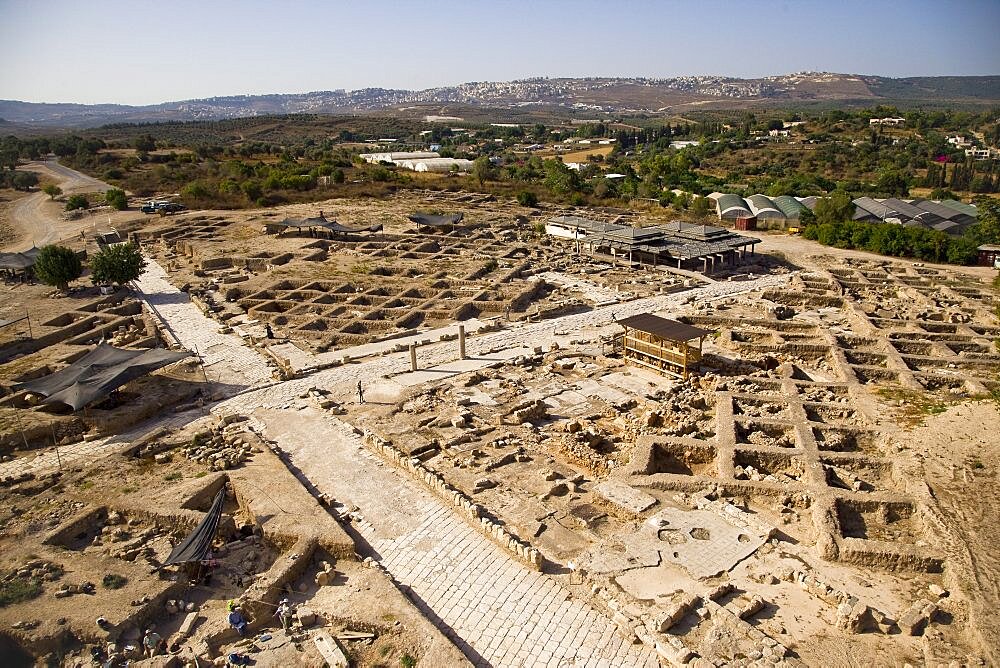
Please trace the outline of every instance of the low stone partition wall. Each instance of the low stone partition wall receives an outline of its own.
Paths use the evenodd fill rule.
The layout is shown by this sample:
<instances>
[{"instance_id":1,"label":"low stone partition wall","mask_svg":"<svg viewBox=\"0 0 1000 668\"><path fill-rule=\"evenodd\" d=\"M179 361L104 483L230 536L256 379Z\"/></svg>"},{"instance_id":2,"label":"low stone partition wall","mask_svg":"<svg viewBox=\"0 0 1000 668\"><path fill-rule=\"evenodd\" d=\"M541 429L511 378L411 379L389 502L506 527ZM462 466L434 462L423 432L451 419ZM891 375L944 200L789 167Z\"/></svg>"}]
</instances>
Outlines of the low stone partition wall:
<instances>
[{"instance_id":1,"label":"low stone partition wall","mask_svg":"<svg viewBox=\"0 0 1000 668\"><path fill-rule=\"evenodd\" d=\"M944 560L937 556L929 554L919 549L896 543L887 543L855 538L840 538L839 543L839 561L845 563L897 572L920 572L939 573L943 571Z\"/></svg>"},{"instance_id":2,"label":"low stone partition wall","mask_svg":"<svg viewBox=\"0 0 1000 668\"><path fill-rule=\"evenodd\" d=\"M83 509L52 530L42 540L42 545L52 545L68 547L72 539L79 534L88 530L104 520L107 516L108 510L107 506L94 506Z\"/></svg>"},{"instance_id":3,"label":"low stone partition wall","mask_svg":"<svg viewBox=\"0 0 1000 668\"><path fill-rule=\"evenodd\" d=\"M377 453L412 474L432 492L445 501L451 503L470 523L497 544L530 568L540 571L543 563L543 557L538 550L516 536L508 532L505 527L484 516L484 509L465 494L448 484L441 475L423 466L417 458L411 457L378 435L368 430L363 430L363 442Z\"/></svg>"}]
</instances>

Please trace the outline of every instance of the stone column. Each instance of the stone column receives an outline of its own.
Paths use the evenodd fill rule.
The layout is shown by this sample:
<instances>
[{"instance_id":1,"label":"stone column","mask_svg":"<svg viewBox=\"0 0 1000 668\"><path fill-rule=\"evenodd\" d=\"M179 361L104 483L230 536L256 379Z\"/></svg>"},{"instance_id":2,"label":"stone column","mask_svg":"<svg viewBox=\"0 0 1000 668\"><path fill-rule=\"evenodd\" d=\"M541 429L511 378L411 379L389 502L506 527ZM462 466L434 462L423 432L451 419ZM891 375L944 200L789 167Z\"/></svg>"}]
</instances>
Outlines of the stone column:
<instances>
[{"instance_id":1,"label":"stone column","mask_svg":"<svg viewBox=\"0 0 1000 668\"><path fill-rule=\"evenodd\" d=\"M411 368L411 371L418 371L417 361L416 348L416 343L411 343L409 347Z\"/></svg>"},{"instance_id":2,"label":"stone column","mask_svg":"<svg viewBox=\"0 0 1000 668\"><path fill-rule=\"evenodd\" d=\"M458 324L458 333L459 347L460 359L467 359L466 348L466 337L465 326L462 324Z\"/></svg>"}]
</instances>

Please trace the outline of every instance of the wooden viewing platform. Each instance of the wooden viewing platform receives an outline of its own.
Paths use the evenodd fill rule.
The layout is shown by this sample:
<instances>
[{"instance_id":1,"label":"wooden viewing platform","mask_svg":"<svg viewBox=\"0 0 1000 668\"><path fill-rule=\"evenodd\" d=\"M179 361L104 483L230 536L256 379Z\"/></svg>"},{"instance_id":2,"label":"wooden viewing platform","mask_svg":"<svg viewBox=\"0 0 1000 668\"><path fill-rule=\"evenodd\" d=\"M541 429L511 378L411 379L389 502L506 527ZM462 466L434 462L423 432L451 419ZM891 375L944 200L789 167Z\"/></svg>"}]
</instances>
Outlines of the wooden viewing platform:
<instances>
[{"instance_id":1,"label":"wooden viewing platform","mask_svg":"<svg viewBox=\"0 0 1000 668\"><path fill-rule=\"evenodd\" d=\"M676 321L649 314L642 314L616 321L625 329L619 338L620 349L624 359L633 364L651 369L661 374L687 379L693 366L699 365L702 357L703 339L712 332ZM697 347L689 343L694 339L698 340Z\"/></svg>"}]
</instances>

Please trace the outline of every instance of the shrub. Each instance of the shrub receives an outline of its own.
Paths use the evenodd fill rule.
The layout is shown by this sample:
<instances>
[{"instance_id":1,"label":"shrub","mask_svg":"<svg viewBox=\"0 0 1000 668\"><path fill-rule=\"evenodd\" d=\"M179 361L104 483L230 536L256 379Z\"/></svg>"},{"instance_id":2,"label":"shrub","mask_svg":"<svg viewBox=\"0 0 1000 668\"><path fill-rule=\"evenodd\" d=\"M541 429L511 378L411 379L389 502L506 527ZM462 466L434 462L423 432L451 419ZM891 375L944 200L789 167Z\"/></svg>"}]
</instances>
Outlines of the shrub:
<instances>
[{"instance_id":1,"label":"shrub","mask_svg":"<svg viewBox=\"0 0 1000 668\"><path fill-rule=\"evenodd\" d=\"M32 578L16 577L11 579L0 582L0 607L31 600L39 596L43 590L40 578Z\"/></svg>"},{"instance_id":2,"label":"shrub","mask_svg":"<svg viewBox=\"0 0 1000 668\"><path fill-rule=\"evenodd\" d=\"M88 199L85 195L79 194L73 194L67 200L65 210L69 211L77 209L88 209L90 204Z\"/></svg>"},{"instance_id":3,"label":"shrub","mask_svg":"<svg viewBox=\"0 0 1000 668\"><path fill-rule=\"evenodd\" d=\"M538 203L537 195L531 191L525 190L517 193L517 200L520 205L527 207L536 207Z\"/></svg>"},{"instance_id":4,"label":"shrub","mask_svg":"<svg viewBox=\"0 0 1000 668\"><path fill-rule=\"evenodd\" d=\"M107 589L115 590L124 587L128 581L127 577L116 574L108 574L103 577L102 584Z\"/></svg>"},{"instance_id":5,"label":"shrub","mask_svg":"<svg viewBox=\"0 0 1000 668\"><path fill-rule=\"evenodd\" d=\"M120 189L113 188L108 190L105 194L106 203L113 208L120 211L127 209L127 198L125 192Z\"/></svg>"},{"instance_id":6,"label":"shrub","mask_svg":"<svg viewBox=\"0 0 1000 668\"><path fill-rule=\"evenodd\" d=\"M36 277L44 283L66 291L69 282L78 278L82 272L82 264L74 251L66 247L54 245L48 245L40 249L33 268Z\"/></svg>"}]
</instances>

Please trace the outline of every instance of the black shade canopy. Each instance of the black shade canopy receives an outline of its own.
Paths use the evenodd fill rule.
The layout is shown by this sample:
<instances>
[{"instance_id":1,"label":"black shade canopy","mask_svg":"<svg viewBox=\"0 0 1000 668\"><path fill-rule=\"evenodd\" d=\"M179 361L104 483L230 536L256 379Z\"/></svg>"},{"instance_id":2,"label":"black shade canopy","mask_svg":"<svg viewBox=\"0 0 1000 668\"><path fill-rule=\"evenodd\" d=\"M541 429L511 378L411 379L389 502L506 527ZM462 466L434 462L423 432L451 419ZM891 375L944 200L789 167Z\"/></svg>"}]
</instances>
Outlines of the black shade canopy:
<instances>
[{"instance_id":1,"label":"black shade canopy","mask_svg":"<svg viewBox=\"0 0 1000 668\"><path fill-rule=\"evenodd\" d=\"M222 487L215 497L209 511L193 532L186 537L183 541L176 545L164 563L164 566L204 560L209 552L214 539L222 512L225 496L225 486Z\"/></svg>"},{"instance_id":2,"label":"black shade canopy","mask_svg":"<svg viewBox=\"0 0 1000 668\"><path fill-rule=\"evenodd\" d=\"M441 215L416 213L408 216L408 219L417 224L432 227L447 227L458 223L462 221L464 217L464 213Z\"/></svg>"},{"instance_id":3,"label":"black shade canopy","mask_svg":"<svg viewBox=\"0 0 1000 668\"><path fill-rule=\"evenodd\" d=\"M191 351L172 351L160 348L144 350L129 350L116 348L106 344L101 344L68 366L52 374L13 386L15 391L27 391L44 396L46 404L65 404L75 411L106 396L116 389L137 378L192 355Z\"/></svg>"},{"instance_id":4,"label":"black shade canopy","mask_svg":"<svg viewBox=\"0 0 1000 668\"><path fill-rule=\"evenodd\" d=\"M296 218L287 218L279 222L270 222L267 224L285 227L300 228L313 228L317 227L326 229L336 233L343 234L366 232L377 232L382 230L383 226L381 223L359 228L351 228L343 225L335 221L331 221L322 216L317 217L300 219Z\"/></svg>"},{"instance_id":5,"label":"black shade canopy","mask_svg":"<svg viewBox=\"0 0 1000 668\"><path fill-rule=\"evenodd\" d=\"M22 252L6 253L0 253L0 270L21 271L33 266L40 249L33 247L30 249Z\"/></svg>"}]
</instances>

